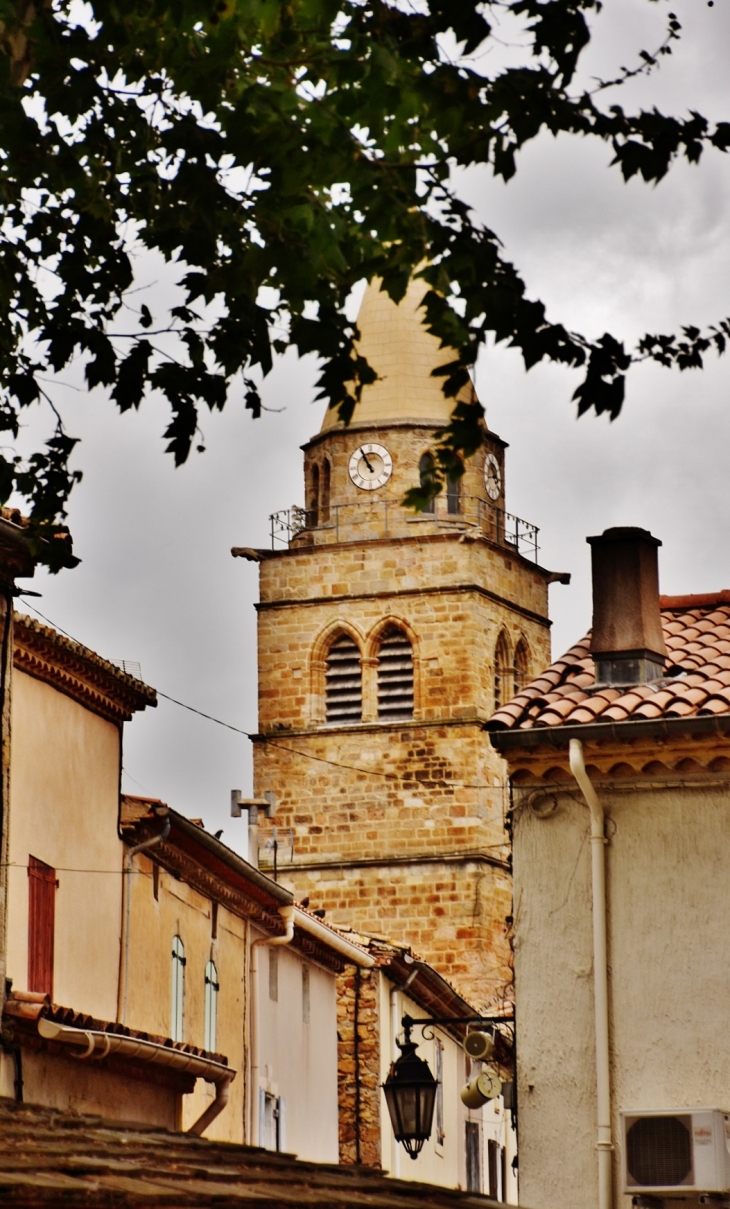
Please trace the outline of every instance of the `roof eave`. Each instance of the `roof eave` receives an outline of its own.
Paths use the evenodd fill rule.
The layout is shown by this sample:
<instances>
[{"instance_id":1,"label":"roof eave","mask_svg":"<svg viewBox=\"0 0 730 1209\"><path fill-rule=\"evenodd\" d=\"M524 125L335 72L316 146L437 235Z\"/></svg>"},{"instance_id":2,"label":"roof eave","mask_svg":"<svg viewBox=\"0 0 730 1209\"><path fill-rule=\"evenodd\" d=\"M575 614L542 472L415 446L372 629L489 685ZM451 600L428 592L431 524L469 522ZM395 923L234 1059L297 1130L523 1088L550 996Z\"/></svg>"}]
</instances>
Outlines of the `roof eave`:
<instances>
[{"instance_id":1,"label":"roof eave","mask_svg":"<svg viewBox=\"0 0 730 1209\"><path fill-rule=\"evenodd\" d=\"M730 736L730 713L724 714L654 719L643 719L558 726L544 726L525 729L490 729L490 723L485 724L492 746L501 754L506 756L521 749L552 748L557 750L567 748L570 740L576 738L583 741L626 743L641 739L715 736Z\"/></svg>"}]
</instances>

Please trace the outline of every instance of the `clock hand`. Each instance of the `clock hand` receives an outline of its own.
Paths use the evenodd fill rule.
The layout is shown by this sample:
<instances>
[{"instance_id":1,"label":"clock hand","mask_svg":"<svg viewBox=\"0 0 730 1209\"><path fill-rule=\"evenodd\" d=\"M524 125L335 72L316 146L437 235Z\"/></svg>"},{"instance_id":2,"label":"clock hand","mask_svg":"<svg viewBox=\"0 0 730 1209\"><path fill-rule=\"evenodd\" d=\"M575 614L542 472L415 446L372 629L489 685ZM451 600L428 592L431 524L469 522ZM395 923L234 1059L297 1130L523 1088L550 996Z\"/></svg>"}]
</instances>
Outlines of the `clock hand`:
<instances>
[{"instance_id":1,"label":"clock hand","mask_svg":"<svg viewBox=\"0 0 730 1209\"><path fill-rule=\"evenodd\" d=\"M364 450L361 453L362 458L367 468L371 474L374 473L374 469L369 460Z\"/></svg>"}]
</instances>

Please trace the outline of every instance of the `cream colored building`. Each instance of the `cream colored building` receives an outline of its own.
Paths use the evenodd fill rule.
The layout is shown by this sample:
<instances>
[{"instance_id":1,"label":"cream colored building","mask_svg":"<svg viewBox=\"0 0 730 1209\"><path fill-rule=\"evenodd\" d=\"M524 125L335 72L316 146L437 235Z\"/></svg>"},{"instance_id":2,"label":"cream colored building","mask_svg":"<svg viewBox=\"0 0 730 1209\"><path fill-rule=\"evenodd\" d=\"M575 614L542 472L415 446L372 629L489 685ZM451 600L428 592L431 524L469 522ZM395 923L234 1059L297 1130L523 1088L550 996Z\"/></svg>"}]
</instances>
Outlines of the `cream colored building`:
<instances>
[{"instance_id":1,"label":"cream colored building","mask_svg":"<svg viewBox=\"0 0 730 1209\"><path fill-rule=\"evenodd\" d=\"M162 1109L159 1090L132 1085L117 1071L110 1078L114 1088L100 1089L92 1071L61 1057L63 1048L42 1041L34 1027L34 1041L20 1031L22 1018L8 1013L20 1010L17 996L29 995L27 1011L33 1021L39 999L67 1006L69 1012L109 1023L116 1020L122 902L122 846L118 825L123 723L134 713L156 703L154 691L80 645L23 615L15 614L11 690L11 753L9 809L6 818L8 852L6 950L6 973L15 1003L6 1003L2 1029L8 1046L0 1056L0 1091L17 1095L21 1071L24 1098L65 1108L84 1107L96 1112L112 1101L121 1116L136 1104L144 1119L153 1119Z\"/></svg>"},{"instance_id":2,"label":"cream colored building","mask_svg":"<svg viewBox=\"0 0 730 1209\"><path fill-rule=\"evenodd\" d=\"M122 1018L130 1027L168 1033L175 1041L209 1052L219 1052L240 1075L230 1084L226 1100L207 1127L205 1136L289 1151L312 1161L338 1162L338 1124L337 978L349 964L368 970L375 960L359 945L342 936L295 903L290 892L246 862L201 826L152 799L124 797L121 826L128 848L129 917L128 928L129 958L121 990ZM181 1127L188 1128L215 1100L215 1087L201 1083L183 1105Z\"/></svg>"},{"instance_id":3,"label":"cream colored building","mask_svg":"<svg viewBox=\"0 0 730 1209\"><path fill-rule=\"evenodd\" d=\"M311 1160L338 1161L337 978L349 961L372 966L370 955L294 904L291 893L252 867L203 829L154 799L119 798L123 724L136 711L155 704L154 691L81 645L18 614L14 625L9 809L6 814L6 967L8 983L3 1007L0 1095L59 1108L257 1144L280 1150L288 1148Z\"/></svg>"},{"instance_id":4,"label":"cream colored building","mask_svg":"<svg viewBox=\"0 0 730 1209\"><path fill-rule=\"evenodd\" d=\"M492 741L510 765L514 843L514 930L521 1200L536 1209L628 1209L631 1204L680 1209L726 1204L730 1188L724 1118L692 1115L707 1109L730 1111L730 1046L726 1037L730 979L727 873L730 861L730 592L659 598L655 540L641 530L611 530L594 539L594 629L494 716L490 724Z\"/></svg>"}]
</instances>

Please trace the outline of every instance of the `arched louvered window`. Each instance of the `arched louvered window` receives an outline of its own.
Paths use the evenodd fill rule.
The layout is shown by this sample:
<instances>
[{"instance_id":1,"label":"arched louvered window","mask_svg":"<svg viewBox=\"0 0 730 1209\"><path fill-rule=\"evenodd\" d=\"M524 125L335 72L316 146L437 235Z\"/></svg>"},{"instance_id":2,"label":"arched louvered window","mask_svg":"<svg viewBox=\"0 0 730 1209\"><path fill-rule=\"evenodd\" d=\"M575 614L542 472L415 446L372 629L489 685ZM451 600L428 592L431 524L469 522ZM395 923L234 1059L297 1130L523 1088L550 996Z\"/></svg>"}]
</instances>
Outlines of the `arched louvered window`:
<instances>
[{"instance_id":1,"label":"arched louvered window","mask_svg":"<svg viewBox=\"0 0 730 1209\"><path fill-rule=\"evenodd\" d=\"M314 464L311 468L310 476L309 497L307 510L308 514L307 521L308 527L315 528L319 525L320 474L319 466Z\"/></svg>"},{"instance_id":2,"label":"arched louvered window","mask_svg":"<svg viewBox=\"0 0 730 1209\"><path fill-rule=\"evenodd\" d=\"M422 486L425 485L432 480L435 467L434 457L430 452L426 452L421 456L419 464L419 475ZM427 507L422 510L426 514L433 514L435 510L435 500L431 499Z\"/></svg>"},{"instance_id":3,"label":"arched louvered window","mask_svg":"<svg viewBox=\"0 0 730 1209\"><path fill-rule=\"evenodd\" d=\"M458 515L461 511L461 477L456 475L447 475L446 489L447 499L447 512L451 515Z\"/></svg>"},{"instance_id":4,"label":"arched louvered window","mask_svg":"<svg viewBox=\"0 0 730 1209\"><path fill-rule=\"evenodd\" d=\"M204 1003L204 1049L210 1052L215 1052L216 1048L217 1028L217 999L219 988L217 970L213 961L209 960L205 966Z\"/></svg>"},{"instance_id":5,"label":"arched louvered window","mask_svg":"<svg viewBox=\"0 0 730 1209\"><path fill-rule=\"evenodd\" d=\"M378 655L378 717L386 721L412 717L414 704L414 678L412 646L406 634L398 627L391 627L382 635Z\"/></svg>"},{"instance_id":6,"label":"arched louvered window","mask_svg":"<svg viewBox=\"0 0 730 1209\"><path fill-rule=\"evenodd\" d=\"M184 994L185 968L186 962L184 946L180 937L175 935L172 943L171 990L171 1017L170 1038L176 1042L182 1042L184 1038Z\"/></svg>"},{"instance_id":7,"label":"arched louvered window","mask_svg":"<svg viewBox=\"0 0 730 1209\"><path fill-rule=\"evenodd\" d=\"M325 458L322 465L321 484L321 504L320 508L321 520L323 524L328 522L330 517L330 498L331 466L329 460Z\"/></svg>"},{"instance_id":8,"label":"arched louvered window","mask_svg":"<svg viewBox=\"0 0 730 1209\"><path fill-rule=\"evenodd\" d=\"M522 691L525 687L528 681L529 675L529 649L524 638L520 638L515 651L514 666L514 693L516 694Z\"/></svg>"},{"instance_id":9,"label":"arched louvered window","mask_svg":"<svg viewBox=\"0 0 730 1209\"><path fill-rule=\"evenodd\" d=\"M325 716L328 723L343 722L360 722L362 715L362 678L359 648L349 635L343 635L334 641L330 648L326 662Z\"/></svg>"},{"instance_id":10,"label":"arched louvered window","mask_svg":"<svg viewBox=\"0 0 730 1209\"><path fill-rule=\"evenodd\" d=\"M510 656L508 640L503 631L498 639L495 651L494 672L494 694L495 710L505 704L510 697Z\"/></svg>"}]
</instances>

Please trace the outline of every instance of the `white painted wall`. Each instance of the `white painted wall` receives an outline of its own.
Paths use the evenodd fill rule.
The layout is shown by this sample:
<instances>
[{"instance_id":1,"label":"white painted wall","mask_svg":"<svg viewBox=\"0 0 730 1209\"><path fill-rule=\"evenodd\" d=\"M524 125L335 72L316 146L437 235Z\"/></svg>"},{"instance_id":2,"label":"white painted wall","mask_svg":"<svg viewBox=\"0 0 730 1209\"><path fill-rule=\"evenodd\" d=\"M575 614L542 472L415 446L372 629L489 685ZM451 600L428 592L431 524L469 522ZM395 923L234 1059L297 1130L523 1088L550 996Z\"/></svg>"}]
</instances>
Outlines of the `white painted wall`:
<instances>
[{"instance_id":1,"label":"white painted wall","mask_svg":"<svg viewBox=\"0 0 730 1209\"><path fill-rule=\"evenodd\" d=\"M597 786L607 814L607 879L613 1121L616 1150L614 1204L627 1209L631 1200L619 1192L619 1110L710 1106L730 1108L730 1046L727 1023L730 994L730 786L715 780L715 784L641 788L635 784L610 792ZM542 820L518 805L514 842L518 1085L520 1122L520 1198L533 1209L588 1209L596 1204L595 1095L590 864L587 811L574 794L560 793L556 814Z\"/></svg>"},{"instance_id":2,"label":"white painted wall","mask_svg":"<svg viewBox=\"0 0 730 1209\"><path fill-rule=\"evenodd\" d=\"M252 1090L258 1098L261 1089L284 1100L284 1126L283 1149L303 1159L338 1163L337 1038L335 975L306 959L290 946L261 947L257 953L258 1065L258 1087ZM276 1001L269 995L269 962L271 952L278 954L278 993ZM309 969L309 1023L304 1018L303 967Z\"/></svg>"}]
</instances>

